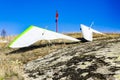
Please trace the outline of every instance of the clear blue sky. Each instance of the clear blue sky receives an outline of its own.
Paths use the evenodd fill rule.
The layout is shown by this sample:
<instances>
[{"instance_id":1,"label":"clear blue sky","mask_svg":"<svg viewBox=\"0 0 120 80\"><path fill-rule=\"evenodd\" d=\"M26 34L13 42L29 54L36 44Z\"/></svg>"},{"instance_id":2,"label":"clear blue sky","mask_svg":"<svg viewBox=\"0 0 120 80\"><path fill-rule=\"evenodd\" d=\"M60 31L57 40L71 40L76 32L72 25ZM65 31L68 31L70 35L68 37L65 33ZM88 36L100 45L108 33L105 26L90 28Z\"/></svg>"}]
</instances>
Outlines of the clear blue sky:
<instances>
[{"instance_id":1,"label":"clear blue sky","mask_svg":"<svg viewBox=\"0 0 120 80\"><path fill-rule=\"evenodd\" d=\"M92 21L94 21L94 25L93 28L100 31L105 32L120 32L120 0L0 0L0 32L3 28L6 30L9 35L19 34L31 25L35 25L43 28L47 28L45 27L48 26L47 29L55 31L55 18L56 10L58 10L59 16L59 32L79 32L79 26L80 24L84 24L88 26L90 25Z\"/></svg>"}]
</instances>

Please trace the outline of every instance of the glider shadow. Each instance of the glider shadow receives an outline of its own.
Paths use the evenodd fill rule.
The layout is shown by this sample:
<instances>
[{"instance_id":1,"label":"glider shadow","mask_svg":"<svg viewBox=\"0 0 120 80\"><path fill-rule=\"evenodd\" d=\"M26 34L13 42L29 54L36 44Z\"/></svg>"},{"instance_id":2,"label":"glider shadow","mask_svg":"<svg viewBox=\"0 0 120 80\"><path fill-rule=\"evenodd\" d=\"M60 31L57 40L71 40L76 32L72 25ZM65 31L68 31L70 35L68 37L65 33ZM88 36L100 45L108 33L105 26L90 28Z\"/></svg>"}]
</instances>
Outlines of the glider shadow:
<instances>
[{"instance_id":1,"label":"glider shadow","mask_svg":"<svg viewBox=\"0 0 120 80\"><path fill-rule=\"evenodd\" d=\"M55 42L53 43L44 44L38 45L33 45L28 47L20 48L16 50L12 51L6 54L9 54L7 55L12 54L18 54L24 52L30 51L38 48L41 48L54 45L59 45L66 44L64 45L76 44L80 42L65 42L57 43L59 42Z\"/></svg>"},{"instance_id":2,"label":"glider shadow","mask_svg":"<svg viewBox=\"0 0 120 80\"><path fill-rule=\"evenodd\" d=\"M79 42L88 42L86 39L82 38L76 38L81 41Z\"/></svg>"}]
</instances>

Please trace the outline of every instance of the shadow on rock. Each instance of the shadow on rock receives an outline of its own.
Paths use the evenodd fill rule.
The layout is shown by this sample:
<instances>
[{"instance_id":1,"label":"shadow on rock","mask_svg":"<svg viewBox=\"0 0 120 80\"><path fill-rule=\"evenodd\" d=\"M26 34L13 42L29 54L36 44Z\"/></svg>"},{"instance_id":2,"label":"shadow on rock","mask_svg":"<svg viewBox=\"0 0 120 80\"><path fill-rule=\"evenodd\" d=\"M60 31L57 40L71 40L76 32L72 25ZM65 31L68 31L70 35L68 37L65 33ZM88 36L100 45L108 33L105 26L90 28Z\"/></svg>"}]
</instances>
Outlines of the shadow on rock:
<instances>
[{"instance_id":1,"label":"shadow on rock","mask_svg":"<svg viewBox=\"0 0 120 80\"><path fill-rule=\"evenodd\" d=\"M113 74L109 74L111 73L105 74L104 74L96 72L97 69L103 66L107 66L111 65L103 60L106 59L102 57L100 58L96 58L95 56L91 55L85 55L81 57L80 56L74 57L71 59L66 63L67 67L66 69L62 69L57 73L54 74L54 76L53 80L58 80L65 77L69 77L69 80L86 80L90 78L92 78L94 80L106 80L111 79L111 76L115 75ZM79 68L79 66L84 65L85 65L85 62L91 62L91 65L89 65L85 68L83 69ZM61 75L59 75L59 73L64 73ZM82 62L82 64L79 63ZM113 67L112 68L113 70Z\"/></svg>"}]
</instances>

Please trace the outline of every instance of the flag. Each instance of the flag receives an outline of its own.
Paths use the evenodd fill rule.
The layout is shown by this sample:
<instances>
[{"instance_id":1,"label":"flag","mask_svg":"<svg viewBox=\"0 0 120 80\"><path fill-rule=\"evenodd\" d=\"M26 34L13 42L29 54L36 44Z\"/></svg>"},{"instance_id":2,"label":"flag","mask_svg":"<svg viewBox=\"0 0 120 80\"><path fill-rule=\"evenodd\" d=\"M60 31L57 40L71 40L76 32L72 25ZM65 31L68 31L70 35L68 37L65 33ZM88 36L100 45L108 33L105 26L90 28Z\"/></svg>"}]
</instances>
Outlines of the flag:
<instances>
[{"instance_id":1,"label":"flag","mask_svg":"<svg viewBox=\"0 0 120 80\"><path fill-rule=\"evenodd\" d=\"M56 32L58 32L58 11L56 11Z\"/></svg>"},{"instance_id":2,"label":"flag","mask_svg":"<svg viewBox=\"0 0 120 80\"><path fill-rule=\"evenodd\" d=\"M56 11L56 21L58 21L58 11Z\"/></svg>"}]
</instances>

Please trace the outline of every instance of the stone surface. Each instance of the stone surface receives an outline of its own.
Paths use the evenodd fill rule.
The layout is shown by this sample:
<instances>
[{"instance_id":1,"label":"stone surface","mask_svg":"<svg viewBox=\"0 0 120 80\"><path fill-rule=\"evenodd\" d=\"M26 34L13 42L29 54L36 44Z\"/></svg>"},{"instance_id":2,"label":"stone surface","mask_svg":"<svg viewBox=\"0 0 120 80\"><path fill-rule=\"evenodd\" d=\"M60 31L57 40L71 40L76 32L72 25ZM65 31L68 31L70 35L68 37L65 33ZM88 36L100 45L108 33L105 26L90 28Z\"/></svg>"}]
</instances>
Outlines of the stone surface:
<instances>
[{"instance_id":1,"label":"stone surface","mask_svg":"<svg viewBox=\"0 0 120 80\"><path fill-rule=\"evenodd\" d=\"M120 66L116 66L120 64L119 62L120 60L119 58L120 54L120 40L118 39L111 39L113 40L104 41L106 40L97 41L82 43L78 43L78 45L74 47L69 47L57 50L57 51L43 57L39 59L32 61L28 63L24 66L25 75L26 80L115 80L113 79L120 80L115 78L119 78L119 76Z\"/></svg>"}]
</instances>

